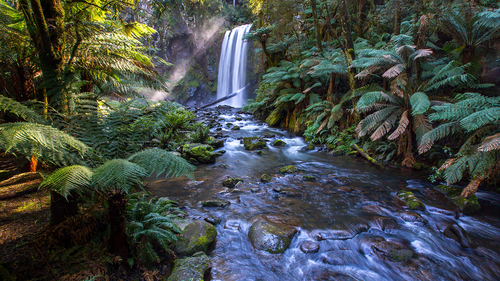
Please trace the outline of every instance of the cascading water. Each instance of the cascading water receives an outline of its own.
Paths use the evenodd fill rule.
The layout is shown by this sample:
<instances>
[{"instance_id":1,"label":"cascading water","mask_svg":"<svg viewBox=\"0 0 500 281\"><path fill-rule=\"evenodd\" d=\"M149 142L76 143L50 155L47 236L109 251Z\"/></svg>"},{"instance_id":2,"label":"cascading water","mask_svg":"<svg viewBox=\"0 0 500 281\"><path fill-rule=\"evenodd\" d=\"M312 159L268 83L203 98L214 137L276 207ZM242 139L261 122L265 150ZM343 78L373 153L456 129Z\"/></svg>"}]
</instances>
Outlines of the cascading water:
<instances>
[{"instance_id":1,"label":"cascading water","mask_svg":"<svg viewBox=\"0 0 500 281\"><path fill-rule=\"evenodd\" d=\"M246 40L243 40L243 36L250 31L252 24L237 27L230 31L226 31L221 51L221 55L219 64L218 81L217 99L220 99L229 95L245 87L246 73L247 49L247 44ZM239 93L234 97L220 103L236 107L241 107L245 101L244 93Z\"/></svg>"}]
</instances>

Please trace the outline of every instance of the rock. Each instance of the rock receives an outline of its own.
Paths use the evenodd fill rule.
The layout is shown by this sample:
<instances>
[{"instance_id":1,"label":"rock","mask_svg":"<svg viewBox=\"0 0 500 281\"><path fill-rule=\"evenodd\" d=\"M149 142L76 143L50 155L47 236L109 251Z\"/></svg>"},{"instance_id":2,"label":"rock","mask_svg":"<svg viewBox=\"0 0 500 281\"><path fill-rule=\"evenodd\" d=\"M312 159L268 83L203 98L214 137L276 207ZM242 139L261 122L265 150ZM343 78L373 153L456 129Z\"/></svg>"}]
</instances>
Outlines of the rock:
<instances>
[{"instance_id":1,"label":"rock","mask_svg":"<svg viewBox=\"0 0 500 281\"><path fill-rule=\"evenodd\" d=\"M225 125L228 127L234 126L233 125L233 123L229 122Z\"/></svg>"},{"instance_id":2,"label":"rock","mask_svg":"<svg viewBox=\"0 0 500 281\"><path fill-rule=\"evenodd\" d=\"M397 193L397 198L403 202L406 206L408 208L412 210L425 210L425 207L423 203L417 198L415 196L411 191L404 191L402 190Z\"/></svg>"},{"instance_id":3,"label":"rock","mask_svg":"<svg viewBox=\"0 0 500 281\"><path fill-rule=\"evenodd\" d=\"M240 221L234 220L227 220L224 226L225 229L230 229L235 231L239 231L240 229Z\"/></svg>"},{"instance_id":4,"label":"rock","mask_svg":"<svg viewBox=\"0 0 500 281\"><path fill-rule=\"evenodd\" d=\"M258 188L252 188L249 190L253 193L257 193L261 190Z\"/></svg>"},{"instance_id":5,"label":"rock","mask_svg":"<svg viewBox=\"0 0 500 281\"><path fill-rule=\"evenodd\" d=\"M301 148L302 151L316 150L314 149L316 148L314 144L310 143L308 145Z\"/></svg>"},{"instance_id":6,"label":"rock","mask_svg":"<svg viewBox=\"0 0 500 281\"><path fill-rule=\"evenodd\" d=\"M306 181L316 181L316 177L313 176L303 175L303 179Z\"/></svg>"},{"instance_id":7,"label":"rock","mask_svg":"<svg viewBox=\"0 0 500 281\"><path fill-rule=\"evenodd\" d=\"M333 251L329 251L321 255L321 261L324 263L332 265L351 265L356 264L356 256L359 255L355 252L350 250L337 250Z\"/></svg>"},{"instance_id":8,"label":"rock","mask_svg":"<svg viewBox=\"0 0 500 281\"><path fill-rule=\"evenodd\" d=\"M266 153L265 152L261 150L259 150L256 152L258 155L262 155Z\"/></svg>"},{"instance_id":9,"label":"rock","mask_svg":"<svg viewBox=\"0 0 500 281\"><path fill-rule=\"evenodd\" d=\"M281 140L278 139L274 141L271 144L272 146L277 147L286 146L286 142L285 142Z\"/></svg>"},{"instance_id":10,"label":"rock","mask_svg":"<svg viewBox=\"0 0 500 281\"><path fill-rule=\"evenodd\" d=\"M228 169L229 167L227 164L223 163L224 164L221 164L218 166L224 169Z\"/></svg>"},{"instance_id":11,"label":"rock","mask_svg":"<svg viewBox=\"0 0 500 281\"><path fill-rule=\"evenodd\" d=\"M333 280L338 281L357 281L358 279L352 277L346 274L341 273L328 270L329 269L321 268L315 270L316 271L312 273L312 279L307 279L309 280L322 281L329 281Z\"/></svg>"},{"instance_id":12,"label":"rock","mask_svg":"<svg viewBox=\"0 0 500 281\"><path fill-rule=\"evenodd\" d=\"M458 242L462 247L467 248L476 248L477 246L476 244L468 234L462 227L455 223L453 223L453 224L449 226L444 230L443 234L447 237L452 239Z\"/></svg>"},{"instance_id":13,"label":"rock","mask_svg":"<svg viewBox=\"0 0 500 281\"><path fill-rule=\"evenodd\" d=\"M319 250L319 245L317 242L311 241L303 241L300 246L300 250L305 253L317 253Z\"/></svg>"},{"instance_id":14,"label":"rock","mask_svg":"<svg viewBox=\"0 0 500 281\"><path fill-rule=\"evenodd\" d=\"M363 232L365 232L369 229L368 225L364 223L350 224L346 224L340 223L342 224L337 224L333 226L332 225L333 229L321 230L315 230L310 233L310 236L314 238L318 241L325 240L345 240L354 238L357 235Z\"/></svg>"},{"instance_id":15,"label":"rock","mask_svg":"<svg viewBox=\"0 0 500 281\"><path fill-rule=\"evenodd\" d=\"M239 182L243 182L243 180L239 178L228 178L222 182L222 185L229 188L234 188Z\"/></svg>"},{"instance_id":16,"label":"rock","mask_svg":"<svg viewBox=\"0 0 500 281\"><path fill-rule=\"evenodd\" d=\"M264 149L267 148L266 140L260 137L244 137L243 140L243 142L245 149L250 150Z\"/></svg>"},{"instance_id":17,"label":"rock","mask_svg":"<svg viewBox=\"0 0 500 281\"><path fill-rule=\"evenodd\" d=\"M266 133L261 136L264 138L273 138L277 135L274 134Z\"/></svg>"},{"instance_id":18,"label":"rock","mask_svg":"<svg viewBox=\"0 0 500 281\"><path fill-rule=\"evenodd\" d=\"M482 209L478 201L478 198L474 195L470 198L462 198L460 197L462 190L461 188L443 185L439 185L435 187L442 192L450 199L460 208L461 212L467 215L479 212Z\"/></svg>"},{"instance_id":19,"label":"rock","mask_svg":"<svg viewBox=\"0 0 500 281\"><path fill-rule=\"evenodd\" d=\"M235 120L238 121L240 121L244 119L241 117L235 117Z\"/></svg>"},{"instance_id":20,"label":"rock","mask_svg":"<svg viewBox=\"0 0 500 281\"><path fill-rule=\"evenodd\" d=\"M260 250L266 251L273 254L283 253L289 246L293 237L297 231L295 228L283 226L261 219L252 224L249 230L248 236L250 241L255 249Z\"/></svg>"},{"instance_id":21,"label":"rock","mask_svg":"<svg viewBox=\"0 0 500 281\"><path fill-rule=\"evenodd\" d=\"M409 211L406 211L404 212L399 213L399 214L402 219L407 222L411 222L426 223L427 221L427 220L417 213Z\"/></svg>"},{"instance_id":22,"label":"rock","mask_svg":"<svg viewBox=\"0 0 500 281\"><path fill-rule=\"evenodd\" d=\"M378 228L384 231L392 230L396 229L400 229L401 226L398 223L396 219L390 217L378 216L374 217L372 221L370 221L370 226Z\"/></svg>"},{"instance_id":23,"label":"rock","mask_svg":"<svg viewBox=\"0 0 500 281\"><path fill-rule=\"evenodd\" d=\"M185 144L182 148L182 157L188 160L196 163L207 164L212 164L216 162L216 156L213 151L213 147L209 145L201 144Z\"/></svg>"},{"instance_id":24,"label":"rock","mask_svg":"<svg viewBox=\"0 0 500 281\"><path fill-rule=\"evenodd\" d=\"M210 215L206 217L203 219L207 222L212 224L213 225L217 225L221 223L222 221L222 219L218 217L212 216L214 215Z\"/></svg>"},{"instance_id":25,"label":"rock","mask_svg":"<svg viewBox=\"0 0 500 281\"><path fill-rule=\"evenodd\" d=\"M273 191L286 196L291 197L301 197L301 194L297 192L290 190L283 189L279 188L274 188Z\"/></svg>"},{"instance_id":26,"label":"rock","mask_svg":"<svg viewBox=\"0 0 500 281\"><path fill-rule=\"evenodd\" d=\"M260 181L264 183L269 183L271 180L272 179L270 175L266 174L264 174L260 177Z\"/></svg>"},{"instance_id":27,"label":"rock","mask_svg":"<svg viewBox=\"0 0 500 281\"><path fill-rule=\"evenodd\" d=\"M414 255L414 251L410 249L403 245L394 242L388 241L381 241L376 243L372 246L375 251L392 260L398 262L403 262L408 260Z\"/></svg>"},{"instance_id":28,"label":"rock","mask_svg":"<svg viewBox=\"0 0 500 281\"><path fill-rule=\"evenodd\" d=\"M239 126L235 126L230 129L232 130L240 130L240 127Z\"/></svg>"},{"instance_id":29,"label":"rock","mask_svg":"<svg viewBox=\"0 0 500 281\"><path fill-rule=\"evenodd\" d=\"M204 280L206 275L211 267L211 263L210 258L206 255L201 252L195 254L191 257L186 258L182 259L178 259L174 261L174 267L172 273L166 281L182 281L186 280L195 281L200 281Z\"/></svg>"},{"instance_id":30,"label":"rock","mask_svg":"<svg viewBox=\"0 0 500 281\"><path fill-rule=\"evenodd\" d=\"M211 199L213 200L207 200L201 201L202 206L205 207L217 207L224 208L230 204L230 202L225 200L215 199Z\"/></svg>"},{"instance_id":31,"label":"rock","mask_svg":"<svg viewBox=\"0 0 500 281\"><path fill-rule=\"evenodd\" d=\"M280 168L280 173L294 173L298 171L298 167L294 165L290 165Z\"/></svg>"},{"instance_id":32,"label":"rock","mask_svg":"<svg viewBox=\"0 0 500 281\"><path fill-rule=\"evenodd\" d=\"M207 144L211 146L215 149L220 148L224 146L224 142L223 140L217 139L210 137L206 142Z\"/></svg>"},{"instance_id":33,"label":"rock","mask_svg":"<svg viewBox=\"0 0 500 281\"><path fill-rule=\"evenodd\" d=\"M176 242L175 246L175 250L179 255L184 256L188 256L200 251L207 253L209 245L214 242L217 236L217 231L215 227L211 224L204 221L194 221L194 222L186 226L182 232L182 237Z\"/></svg>"},{"instance_id":34,"label":"rock","mask_svg":"<svg viewBox=\"0 0 500 281\"><path fill-rule=\"evenodd\" d=\"M237 188L233 188L235 189L232 189L230 193L233 194L241 194L245 192L246 191Z\"/></svg>"},{"instance_id":35,"label":"rock","mask_svg":"<svg viewBox=\"0 0 500 281\"><path fill-rule=\"evenodd\" d=\"M415 162L412 167L412 169L419 171L421 171L423 168L423 164L419 162Z\"/></svg>"}]
</instances>

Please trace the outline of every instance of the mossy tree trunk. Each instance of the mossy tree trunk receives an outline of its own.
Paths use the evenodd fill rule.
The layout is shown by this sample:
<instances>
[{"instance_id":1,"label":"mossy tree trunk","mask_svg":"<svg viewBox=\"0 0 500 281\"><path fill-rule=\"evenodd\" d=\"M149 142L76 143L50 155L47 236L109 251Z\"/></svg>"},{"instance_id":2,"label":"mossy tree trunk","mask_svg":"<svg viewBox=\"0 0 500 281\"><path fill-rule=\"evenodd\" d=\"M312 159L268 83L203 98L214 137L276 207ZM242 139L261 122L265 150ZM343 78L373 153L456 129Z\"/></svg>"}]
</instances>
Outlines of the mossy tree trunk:
<instances>
[{"instance_id":1,"label":"mossy tree trunk","mask_svg":"<svg viewBox=\"0 0 500 281\"><path fill-rule=\"evenodd\" d=\"M311 5L314 23L315 28L317 45L319 53L322 53L322 44L321 31L318 16L317 11L316 0L311 0Z\"/></svg>"},{"instance_id":2,"label":"mossy tree trunk","mask_svg":"<svg viewBox=\"0 0 500 281\"><path fill-rule=\"evenodd\" d=\"M355 76L356 74L355 69L351 68L350 67L355 57L354 47L349 17L347 9L346 1L342 0L339 4L340 5L342 33L344 41L344 53L346 60L346 64L348 71L348 76L350 89L352 93L357 89L357 85ZM357 100L353 98L353 113L355 121L358 122L359 120L359 116L356 107Z\"/></svg>"}]
</instances>

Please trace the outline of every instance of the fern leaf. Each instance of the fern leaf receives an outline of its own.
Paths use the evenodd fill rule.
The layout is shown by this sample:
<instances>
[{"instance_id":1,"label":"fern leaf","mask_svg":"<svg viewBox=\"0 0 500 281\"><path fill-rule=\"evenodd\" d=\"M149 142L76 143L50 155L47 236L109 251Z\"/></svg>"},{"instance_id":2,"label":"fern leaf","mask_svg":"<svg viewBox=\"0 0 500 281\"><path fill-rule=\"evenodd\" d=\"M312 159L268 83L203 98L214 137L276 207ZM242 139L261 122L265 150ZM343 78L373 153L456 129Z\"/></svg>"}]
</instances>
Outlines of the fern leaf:
<instances>
[{"instance_id":1,"label":"fern leaf","mask_svg":"<svg viewBox=\"0 0 500 281\"><path fill-rule=\"evenodd\" d=\"M444 173L444 177L446 181L448 184L452 184L457 182L461 180L463 176L463 174L467 168L467 161L468 157L460 157L447 168L445 169Z\"/></svg>"},{"instance_id":2,"label":"fern leaf","mask_svg":"<svg viewBox=\"0 0 500 281\"><path fill-rule=\"evenodd\" d=\"M387 78L392 78L396 77L405 70L405 66L402 64L398 64L385 71L384 73L382 76L382 77Z\"/></svg>"},{"instance_id":3,"label":"fern leaf","mask_svg":"<svg viewBox=\"0 0 500 281\"><path fill-rule=\"evenodd\" d=\"M500 150L500 133L494 135L486 137L479 146L478 151L485 152L487 152L495 150Z\"/></svg>"},{"instance_id":4,"label":"fern leaf","mask_svg":"<svg viewBox=\"0 0 500 281\"><path fill-rule=\"evenodd\" d=\"M374 141L382 137L388 133L394 126L398 118L401 113L398 109L390 115L374 132L370 137L371 140Z\"/></svg>"},{"instance_id":5,"label":"fern leaf","mask_svg":"<svg viewBox=\"0 0 500 281\"><path fill-rule=\"evenodd\" d=\"M453 122L445 123L435 128L422 136L419 143L419 149L418 147L419 155L427 151L431 148L435 141L446 137L455 133L459 132L460 128L459 120Z\"/></svg>"},{"instance_id":6,"label":"fern leaf","mask_svg":"<svg viewBox=\"0 0 500 281\"><path fill-rule=\"evenodd\" d=\"M74 165L59 169L54 172L49 176L41 183L40 188L47 188L51 190L55 191L66 198L73 191L81 191L90 187L91 177L93 173L91 169L87 167L78 165Z\"/></svg>"},{"instance_id":7,"label":"fern leaf","mask_svg":"<svg viewBox=\"0 0 500 281\"><path fill-rule=\"evenodd\" d=\"M410 103L412 107L412 114L413 116L422 114L426 112L430 106L430 102L427 95L425 93L421 92L415 92L410 98Z\"/></svg>"},{"instance_id":8,"label":"fern leaf","mask_svg":"<svg viewBox=\"0 0 500 281\"><path fill-rule=\"evenodd\" d=\"M395 131L388 137L389 140L393 140L397 138L406 131L406 129L410 121L408 117L408 110L404 111L399 122L399 124Z\"/></svg>"},{"instance_id":9,"label":"fern leaf","mask_svg":"<svg viewBox=\"0 0 500 281\"><path fill-rule=\"evenodd\" d=\"M472 114L461 120L460 124L462 128L468 131L472 131L477 129L489 123L493 122L497 122L500 118L500 106L495 108L488 108Z\"/></svg>"},{"instance_id":10,"label":"fern leaf","mask_svg":"<svg viewBox=\"0 0 500 281\"><path fill-rule=\"evenodd\" d=\"M91 179L92 185L97 191L116 190L121 190L127 194L133 187L138 187L142 186L143 180L149 176L147 170L136 164L123 159L113 159L97 167L94 172Z\"/></svg>"},{"instance_id":11,"label":"fern leaf","mask_svg":"<svg viewBox=\"0 0 500 281\"><path fill-rule=\"evenodd\" d=\"M157 177L165 172L165 177L170 175L175 177L188 174L194 171L195 167L187 162L186 160L171 153L167 151L160 149L147 149L140 152L134 154L127 158L127 160L140 166L144 168L149 174L156 173Z\"/></svg>"}]
</instances>

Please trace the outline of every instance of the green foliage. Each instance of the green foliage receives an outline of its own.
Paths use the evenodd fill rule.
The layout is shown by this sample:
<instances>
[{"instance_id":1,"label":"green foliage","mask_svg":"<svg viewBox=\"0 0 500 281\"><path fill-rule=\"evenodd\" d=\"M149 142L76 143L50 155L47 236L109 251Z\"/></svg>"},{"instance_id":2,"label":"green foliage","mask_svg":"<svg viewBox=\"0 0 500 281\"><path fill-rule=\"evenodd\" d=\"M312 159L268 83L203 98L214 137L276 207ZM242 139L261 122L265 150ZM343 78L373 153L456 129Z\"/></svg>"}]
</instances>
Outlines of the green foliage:
<instances>
[{"instance_id":1,"label":"green foliage","mask_svg":"<svg viewBox=\"0 0 500 281\"><path fill-rule=\"evenodd\" d=\"M13 114L23 119L27 122L34 123L41 123L41 124L45 123L42 117L36 112L25 105L14 100L10 98L0 95L0 110Z\"/></svg>"},{"instance_id":2,"label":"green foliage","mask_svg":"<svg viewBox=\"0 0 500 281\"><path fill-rule=\"evenodd\" d=\"M182 231L171 221L179 219L179 215L184 214L177 207L177 203L166 198L154 198L147 200L145 196L140 196L136 198L129 199L129 206L127 207L126 222L126 231L131 245L133 260L129 260L129 263L137 263L149 266L154 262L160 262L160 250L170 252L169 246L172 242L177 241L177 237Z\"/></svg>"},{"instance_id":3,"label":"green foliage","mask_svg":"<svg viewBox=\"0 0 500 281\"><path fill-rule=\"evenodd\" d=\"M165 177L170 176L175 177L185 175L190 173L194 171L195 167L190 164L184 159L169 152L165 150L159 149L147 149L131 155L127 159L127 160L140 166L144 168L150 175L156 173L157 177L164 173L165 173Z\"/></svg>"},{"instance_id":4,"label":"green foliage","mask_svg":"<svg viewBox=\"0 0 500 281\"><path fill-rule=\"evenodd\" d=\"M93 173L91 169L87 167L78 165L74 165L72 166L68 166L57 170L44 179L39 188L47 188L56 192L67 198L73 191L80 192L90 189L91 185L91 178Z\"/></svg>"}]
</instances>

